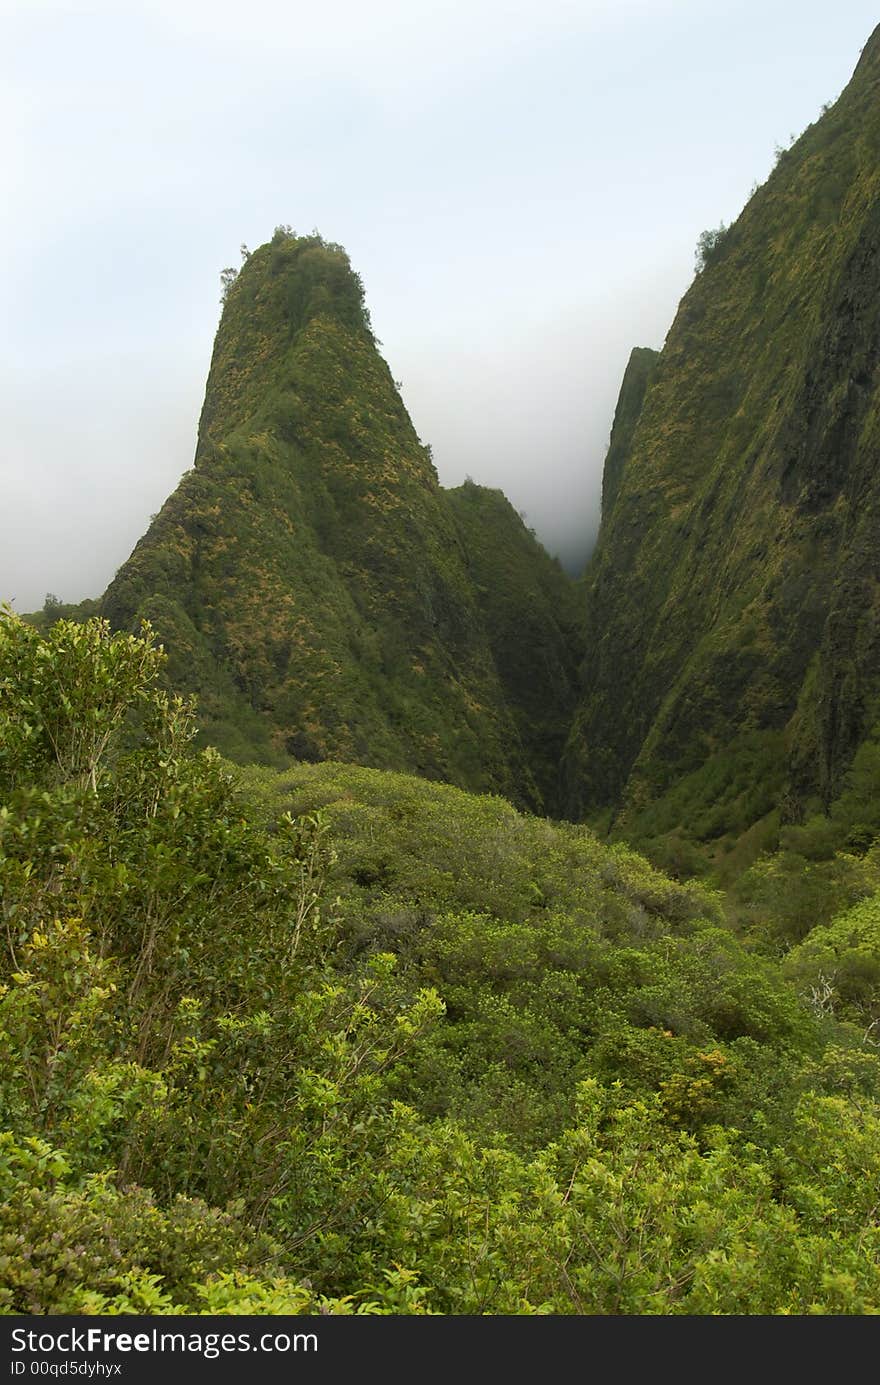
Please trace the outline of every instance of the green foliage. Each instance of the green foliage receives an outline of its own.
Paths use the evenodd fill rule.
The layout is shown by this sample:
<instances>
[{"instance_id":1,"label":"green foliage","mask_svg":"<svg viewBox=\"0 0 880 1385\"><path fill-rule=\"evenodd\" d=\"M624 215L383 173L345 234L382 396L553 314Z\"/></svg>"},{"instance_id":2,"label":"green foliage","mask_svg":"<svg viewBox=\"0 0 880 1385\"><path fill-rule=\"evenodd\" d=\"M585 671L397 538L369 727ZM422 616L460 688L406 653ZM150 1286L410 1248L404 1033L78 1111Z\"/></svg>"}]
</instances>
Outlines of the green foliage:
<instances>
[{"instance_id":1,"label":"green foliage","mask_svg":"<svg viewBox=\"0 0 880 1385\"><path fill-rule=\"evenodd\" d=\"M195 1241L220 1214L201 1199L221 1205L240 1189L239 1212L255 1225L290 1215L298 1227L293 1238L307 1242L337 1222L362 1217L373 1162L388 1138L391 1103L381 1100L381 1076L442 1010L429 988L403 1000L394 986L392 961L378 956L347 977L327 969L330 940L320 909L323 876L332 857L320 815L283 820L272 835L248 823L233 795L233 782L212 752L193 753L188 710L156 687L162 657L149 640L110 634L106 624L54 625L44 637L10 615L3 626L6 803L0 809L0 861L6 946L0 995L1 1111L15 1149L41 1149L51 1139L63 1148L53 1175L71 1174L64 1196L41 1184L8 1208L13 1251L22 1224L45 1225L46 1246L92 1244L76 1283L73 1257L47 1263L36 1237L35 1257L12 1276L8 1307L13 1311L77 1310L81 1287L115 1301L118 1289L156 1274L175 1305L200 1303L190 1286L216 1270L238 1273L249 1265L238 1246L204 1264L189 1240L181 1247L180 1277L144 1246L140 1214L157 1220L157 1244L173 1238L166 1220L182 1197L194 1205ZM67 712L75 696L82 706L82 730ZM313 1171L305 1187L297 1171L302 1163ZM128 1239L119 1228L132 1215Z\"/></svg>"},{"instance_id":2,"label":"green foliage","mask_svg":"<svg viewBox=\"0 0 880 1385\"><path fill-rule=\"evenodd\" d=\"M95 789L103 758L135 699L146 696L157 676L162 656L149 640L149 628L145 627L146 640L130 636L111 642L106 622L94 620L85 626L61 619L53 627L47 641L33 628L17 621L7 608L0 613L0 793L9 793L15 777L77 784Z\"/></svg>"},{"instance_id":3,"label":"green foliage","mask_svg":"<svg viewBox=\"0 0 880 1385\"><path fill-rule=\"evenodd\" d=\"M790 848L763 856L737 880L731 892L734 914L741 926L748 927L754 937L780 949L792 946L810 935L811 931L826 925L842 909L870 895L880 887L880 852L874 851L862 858L841 852L816 861Z\"/></svg>"},{"instance_id":4,"label":"green foliage","mask_svg":"<svg viewBox=\"0 0 880 1385\"><path fill-rule=\"evenodd\" d=\"M0 1138L0 1311L18 1313L130 1311L199 1311L198 1281L234 1267L255 1272L275 1253L270 1241L249 1229L233 1216L180 1196L162 1209L146 1189L114 1187L109 1174L77 1178L66 1156L33 1136L19 1142L5 1133ZM117 1300L124 1290L130 1307L104 1308L105 1299ZM161 1283L161 1294L149 1295Z\"/></svg>"},{"instance_id":5,"label":"green foliage","mask_svg":"<svg viewBox=\"0 0 880 1385\"><path fill-rule=\"evenodd\" d=\"M788 954L785 964L787 974L805 989L815 1004L827 1012L843 1014L866 1028L868 1036L876 1042L876 1031L880 1023L880 892L839 914L831 923L814 928L802 943Z\"/></svg>"},{"instance_id":6,"label":"green foliage","mask_svg":"<svg viewBox=\"0 0 880 1385\"><path fill-rule=\"evenodd\" d=\"M407 1170L406 1191L389 1199L381 1229L432 1288L429 1301L441 1312L489 1314L791 1314L856 1314L875 1311L878 1301L877 1222L864 1172L878 1166L880 1131L876 1115L834 1099L805 1098L797 1109L788 1157L775 1162L756 1147L717 1131L706 1149L686 1134L670 1135L656 1099L622 1104L596 1083L585 1083L578 1092L577 1122L559 1140L530 1161L501 1149L481 1149L449 1125L403 1131L392 1161ZM820 1192L822 1177L831 1178L841 1205L841 1233L829 1228L830 1207ZM830 1136L837 1119L851 1142L846 1156L836 1158ZM819 1178L809 1142L822 1135Z\"/></svg>"},{"instance_id":7,"label":"green foliage","mask_svg":"<svg viewBox=\"0 0 880 1385\"><path fill-rule=\"evenodd\" d=\"M572 1118L575 1079L592 1075L623 1084L632 1095L659 1092L678 1075L685 1085L702 1072L700 1053L719 1052L728 1078L713 1104L695 1101L688 1120L694 1129L714 1119L751 1129L754 1111L767 1102L784 1106L784 1082L821 1042L810 1013L769 964L746 952L721 923L721 900L697 884L675 885L622 845L602 846L588 829L521 816L501 799L471 797L454 789L351 766L300 766L279 776L252 769L244 778L248 799L261 795L269 813L321 811L329 821L338 852L330 874L341 961L394 950L401 982L413 988L429 981L446 1001L446 1017L394 1072L394 1090L428 1116L452 1116L485 1141L504 1133L515 1148L533 1149L557 1135Z\"/></svg>"},{"instance_id":8,"label":"green foliage","mask_svg":"<svg viewBox=\"0 0 880 1385\"><path fill-rule=\"evenodd\" d=\"M714 263L718 259L731 228L723 222L717 228L704 230L698 238L695 256L696 269L698 273Z\"/></svg>"}]
</instances>

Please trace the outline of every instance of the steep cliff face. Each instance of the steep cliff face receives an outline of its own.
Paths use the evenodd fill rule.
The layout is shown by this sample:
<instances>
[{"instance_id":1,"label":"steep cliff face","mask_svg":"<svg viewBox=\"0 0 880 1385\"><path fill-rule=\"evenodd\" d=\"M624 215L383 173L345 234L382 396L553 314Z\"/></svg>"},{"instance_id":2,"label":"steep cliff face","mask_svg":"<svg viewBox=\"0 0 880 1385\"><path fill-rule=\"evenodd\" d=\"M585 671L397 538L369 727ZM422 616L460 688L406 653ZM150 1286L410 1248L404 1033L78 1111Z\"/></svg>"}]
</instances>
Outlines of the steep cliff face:
<instances>
[{"instance_id":1,"label":"steep cliff face","mask_svg":"<svg viewBox=\"0 0 880 1385\"><path fill-rule=\"evenodd\" d=\"M500 490L484 488L470 482L444 493L462 538L468 573L500 682L526 756L527 764L539 787L546 812L560 813L560 766L578 695L578 666L583 653L577 588L556 560L550 558Z\"/></svg>"},{"instance_id":2,"label":"steep cliff face","mask_svg":"<svg viewBox=\"0 0 880 1385\"><path fill-rule=\"evenodd\" d=\"M104 596L103 609L115 626L128 626L143 616L153 620L169 650L173 685L198 692L206 738L237 759L339 759L415 772L475 789L496 790L535 807L543 803L487 631L481 604L469 571L472 525L466 539L372 337L360 283L341 248L282 232L249 258L227 296L208 381L194 468L185 476ZM547 675L541 684L549 701L571 696L571 685L560 694ZM541 590L540 562L536 562L535 591Z\"/></svg>"},{"instance_id":3,"label":"steep cliff face","mask_svg":"<svg viewBox=\"0 0 880 1385\"><path fill-rule=\"evenodd\" d=\"M879 714L880 688L880 30L876 31L841 99L787 151L733 226L718 237L678 313L632 425L609 455L602 529L587 581L587 657L582 670L583 694L565 760L566 806L575 816L609 809L634 836L687 830L706 843L738 835L769 813L793 820L839 794L854 751ZM632 363L619 406L632 424L630 407Z\"/></svg>"}]
</instances>

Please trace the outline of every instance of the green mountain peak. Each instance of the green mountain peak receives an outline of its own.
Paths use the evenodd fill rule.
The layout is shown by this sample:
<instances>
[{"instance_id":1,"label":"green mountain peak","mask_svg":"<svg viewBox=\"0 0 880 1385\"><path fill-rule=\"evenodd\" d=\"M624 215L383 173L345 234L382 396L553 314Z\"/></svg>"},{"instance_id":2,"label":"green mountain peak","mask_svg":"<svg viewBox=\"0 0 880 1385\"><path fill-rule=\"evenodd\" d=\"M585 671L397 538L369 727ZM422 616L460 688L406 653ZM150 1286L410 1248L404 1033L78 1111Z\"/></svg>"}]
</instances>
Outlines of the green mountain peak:
<instances>
[{"instance_id":1,"label":"green mountain peak","mask_svg":"<svg viewBox=\"0 0 880 1385\"><path fill-rule=\"evenodd\" d=\"M197 692L205 735L237 759L339 759L419 773L544 807L555 799L558 756L574 701L576 641L572 644L571 583L531 538L510 506L493 503L475 528L468 509L442 491L428 449L420 442L370 328L361 284L341 247L281 232L249 257L227 292L207 384L195 462L105 594L103 609L118 628L148 616L169 648L171 682ZM550 621L540 657L523 652L521 677L541 698L552 744L530 755L524 745L536 739L520 713L516 681L486 622L484 593L496 556L508 566L513 551L523 570L493 600L494 614L514 593L525 609L509 613L512 639L534 603Z\"/></svg>"}]
</instances>

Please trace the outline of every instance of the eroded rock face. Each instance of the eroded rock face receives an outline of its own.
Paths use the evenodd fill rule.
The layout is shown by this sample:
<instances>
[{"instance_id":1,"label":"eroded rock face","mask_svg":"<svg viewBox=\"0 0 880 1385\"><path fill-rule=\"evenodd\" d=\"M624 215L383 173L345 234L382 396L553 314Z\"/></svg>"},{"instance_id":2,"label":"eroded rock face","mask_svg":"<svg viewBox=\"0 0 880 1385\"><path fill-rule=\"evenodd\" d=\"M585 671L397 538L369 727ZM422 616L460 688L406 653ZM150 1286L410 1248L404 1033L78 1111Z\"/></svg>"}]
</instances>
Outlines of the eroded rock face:
<instances>
[{"instance_id":1,"label":"eroded rock face","mask_svg":"<svg viewBox=\"0 0 880 1385\"><path fill-rule=\"evenodd\" d=\"M840 100L781 157L772 175L717 243L684 300L643 395L635 424L625 382L620 403L629 424L610 456L602 530L588 577L583 695L565 758L566 805L573 816L608 809L637 834L675 830L686 814L703 840L742 832L772 810L794 818L838 795L853 753L877 718L880 698L880 34L877 30Z\"/></svg>"}]
</instances>

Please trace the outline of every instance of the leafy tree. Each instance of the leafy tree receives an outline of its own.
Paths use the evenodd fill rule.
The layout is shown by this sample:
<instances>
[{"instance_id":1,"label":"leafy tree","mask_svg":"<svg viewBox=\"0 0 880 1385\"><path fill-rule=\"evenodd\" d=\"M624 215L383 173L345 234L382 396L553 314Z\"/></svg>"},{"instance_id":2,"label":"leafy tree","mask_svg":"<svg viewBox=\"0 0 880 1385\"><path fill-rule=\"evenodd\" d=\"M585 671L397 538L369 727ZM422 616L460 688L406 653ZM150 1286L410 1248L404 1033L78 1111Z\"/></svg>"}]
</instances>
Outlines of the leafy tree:
<instances>
[{"instance_id":1,"label":"leafy tree","mask_svg":"<svg viewBox=\"0 0 880 1385\"><path fill-rule=\"evenodd\" d=\"M702 271L717 259L722 246L731 229L722 221L717 228L703 230L698 239L695 254L696 269L698 273Z\"/></svg>"},{"instance_id":2,"label":"leafy tree","mask_svg":"<svg viewBox=\"0 0 880 1385\"><path fill-rule=\"evenodd\" d=\"M220 275L222 291L221 296L221 302L225 304L231 289L238 277L239 272L237 268L230 266L221 270Z\"/></svg>"}]
</instances>

